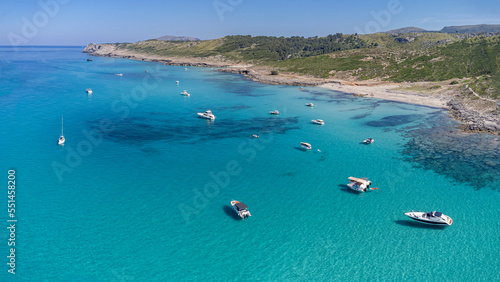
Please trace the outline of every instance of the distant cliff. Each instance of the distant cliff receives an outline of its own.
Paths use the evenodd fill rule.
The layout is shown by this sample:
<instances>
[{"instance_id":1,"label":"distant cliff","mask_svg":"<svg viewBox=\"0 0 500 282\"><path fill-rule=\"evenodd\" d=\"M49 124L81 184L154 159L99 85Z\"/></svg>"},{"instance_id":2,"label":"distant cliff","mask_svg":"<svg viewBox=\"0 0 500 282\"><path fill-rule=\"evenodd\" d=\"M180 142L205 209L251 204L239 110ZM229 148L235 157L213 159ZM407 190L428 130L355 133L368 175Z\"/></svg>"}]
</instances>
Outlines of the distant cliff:
<instances>
[{"instance_id":1,"label":"distant cliff","mask_svg":"<svg viewBox=\"0 0 500 282\"><path fill-rule=\"evenodd\" d=\"M477 34L492 33L496 33L500 32L500 25L489 25L482 24L478 25L473 25L455 26L451 26L445 27L439 32L448 33L472 33Z\"/></svg>"},{"instance_id":2,"label":"distant cliff","mask_svg":"<svg viewBox=\"0 0 500 282\"><path fill-rule=\"evenodd\" d=\"M423 32L431 33L450 33L471 34L475 34L500 33L500 25L492 25L481 24L477 25L473 25L453 26L449 26L445 27L438 31L431 31L416 27L407 27L386 31L386 33L425 33Z\"/></svg>"},{"instance_id":3,"label":"distant cliff","mask_svg":"<svg viewBox=\"0 0 500 282\"><path fill-rule=\"evenodd\" d=\"M117 49L115 45L113 44L99 44L91 43L86 46L82 52L85 53L89 53L94 55L103 56L106 54L112 53L113 52Z\"/></svg>"}]
</instances>

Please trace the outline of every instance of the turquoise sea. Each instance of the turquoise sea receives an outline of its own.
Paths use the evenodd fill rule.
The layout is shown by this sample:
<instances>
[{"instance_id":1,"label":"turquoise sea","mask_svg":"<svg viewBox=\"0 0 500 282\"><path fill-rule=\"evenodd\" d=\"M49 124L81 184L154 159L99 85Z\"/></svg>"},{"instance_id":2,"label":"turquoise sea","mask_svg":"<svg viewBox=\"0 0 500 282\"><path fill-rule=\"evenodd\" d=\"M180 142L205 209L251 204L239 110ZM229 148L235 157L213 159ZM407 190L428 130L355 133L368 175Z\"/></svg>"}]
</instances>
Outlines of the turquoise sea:
<instances>
[{"instance_id":1,"label":"turquoise sea","mask_svg":"<svg viewBox=\"0 0 500 282\"><path fill-rule=\"evenodd\" d=\"M0 148L3 198L0 198L2 226L0 235L2 271L0 281L343 281L364 280L395 281L500 281L500 144L493 135L462 134L445 110L382 100L363 98L321 88L269 85L254 82L238 75L218 72L211 68L166 66L158 63L89 56L81 53L82 47L1 47L0 52ZM15 275L9 273L8 189L8 170L15 170L16 186ZM445 228L421 225L410 220L403 213L410 210L440 211L454 219L453 225ZM346 186L348 176L369 177L376 190L360 194L348 190ZM234 199L246 203L253 217L240 221L228 205ZM198 118L196 113L211 109L217 118L212 122ZM57 146L63 115L66 146ZM312 151L300 151L300 142L312 143ZM376 139L372 145L360 144L367 137ZM309 121L320 118L326 122L323 127ZM184 89L191 93L190 98L179 95ZM269 110L280 110L280 116L271 116ZM93 95L86 94L85 88L93 89ZM305 107L308 102L315 103L313 108Z\"/></svg>"}]
</instances>

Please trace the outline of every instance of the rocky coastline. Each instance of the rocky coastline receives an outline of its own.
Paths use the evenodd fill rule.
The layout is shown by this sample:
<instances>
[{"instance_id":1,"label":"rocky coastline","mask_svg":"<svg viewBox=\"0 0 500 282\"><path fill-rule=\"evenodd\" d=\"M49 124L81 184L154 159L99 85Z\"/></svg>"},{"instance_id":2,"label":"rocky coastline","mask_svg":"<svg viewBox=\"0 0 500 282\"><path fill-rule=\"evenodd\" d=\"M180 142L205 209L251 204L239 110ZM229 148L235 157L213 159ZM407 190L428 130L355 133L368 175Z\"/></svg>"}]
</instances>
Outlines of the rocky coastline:
<instances>
[{"instance_id":1,"label":"rocky coastline","mask_svg":"<svg viewBox=\"0 0 500 282\"><path fill-rule=\"evenodd\" d=\"M368 83L364 82L348 81L326 79L282 73L271 75L271 68L251 65L244 66L236 65L232 62L226 61L219 58L190 58L174 57L168 58L152 55L133 52L126 50L120 50L113 44L88 44L82 52L94 56L111 57L145 61L158 62L166 65L181 66L214 67L220 68L216 71L240 74L258 82L270 84L302 86L319 86L357 96L399 101L447 109L450 115L462 123L461 127L464 131L473 133L478 132L500 135L500 124L499 109L494 110L496 105L491 105L486 109L479 110L462 99L456 99L456 93L452 95L442 95L437 100L434 96L420 93L412 93L404 91L394 91L395 85L383 82Z\"/></svg>"},{"instance_id":2,"label":"rocky coastline","mask_svg":"<svg viewBox=\"0 0 500 282\"><path fill-rule=\"evenodd\" d=\"M469 108L464 103L459 101L454 98L447 103L448 109L451 115L458 120L462 122L461 128L467 132L486 132L499 135L500 133L500 118L498 113L482 113Z\"/></svg>"},{"instance_id":3,"label":"rocky coastline","mask_svg":"<svg viewBox=\"0 0 500 282\"><path fill-rule=\"evenodd\" d=\"M319 86L324 84L328 82L327 80L321 79L312 78L308 77L304 78L294 76L280 75L271 75L270 70L268 71L261 69L257 71L253 69L241 68L221 68L216 71L222 72L235 73L240 74L253 80L259 82L269 84L285 85L302 86ZM267 72L268 74L264 73Z\"/></svg>"}]
</instances>

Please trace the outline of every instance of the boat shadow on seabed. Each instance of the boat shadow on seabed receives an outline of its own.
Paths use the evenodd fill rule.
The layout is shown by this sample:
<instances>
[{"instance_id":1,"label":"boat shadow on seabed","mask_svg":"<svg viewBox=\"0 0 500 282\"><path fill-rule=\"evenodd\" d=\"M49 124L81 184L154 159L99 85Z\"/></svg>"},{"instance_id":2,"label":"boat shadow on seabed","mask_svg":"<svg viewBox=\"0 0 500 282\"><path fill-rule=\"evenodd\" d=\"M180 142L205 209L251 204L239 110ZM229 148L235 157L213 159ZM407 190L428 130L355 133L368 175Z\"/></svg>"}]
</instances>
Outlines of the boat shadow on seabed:
<instances>
[{"instance_id":1,"label":"boat shadow on seabed","mask_svg":"<svg viewBox=\"0 0 500 282\"><path fill-rule=\"evenodd\" d=\"M400 225L410 227L416 228L431 229L437 229L444 230L446 226L438 225L433 225L423 224L409 219L407 220L395 220L394 222Z\"/></svg>"},{"instance_id":2,"label":"boat shadow on seabed","mask_svg":"<svg viewBox=\"0 0 500 282\"><path fill-rule=\"evenodd\" d=\"M240 220L241 218L236 214L234 209L230 206L226 206L228 205L224 206L223 205L223 210L225 214L235 220Z\"/></svg>"}]
</instances>

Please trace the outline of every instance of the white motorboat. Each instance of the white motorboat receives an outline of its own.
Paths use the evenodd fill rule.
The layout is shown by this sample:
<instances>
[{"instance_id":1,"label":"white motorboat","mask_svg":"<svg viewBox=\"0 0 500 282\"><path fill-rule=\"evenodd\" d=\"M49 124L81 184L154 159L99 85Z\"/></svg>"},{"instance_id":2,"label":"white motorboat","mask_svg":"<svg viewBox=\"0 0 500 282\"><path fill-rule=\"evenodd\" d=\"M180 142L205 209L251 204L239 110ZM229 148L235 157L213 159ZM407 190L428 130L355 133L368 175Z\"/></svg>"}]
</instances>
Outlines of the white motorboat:
<instances>
[{"instance_id":1,"label":"white motorboat","mask_svg":"<svg viewBox=\"0 0 500 282\"><path fill-rule=\"evenodd\" d=\"M179 85L179 81L176 81L176 84Z\"/></svg>"},{"instance_id":2,"label":"white motorboat","mask_svg":"<svg viewBox=\"0 0 500 282\"><path fill-rule=\"evenodd\" d=\"M275 115L279 115L280 114L278 110L273 110L275 111L270 111L270 114Z\"/></svg>"},{"instance_id":3,"label":"white motorboat","mask_svg":"<svg viewBox=\"0 0 500 282\"><path fill-rule=\"evenodd\" d=\"M58 145L64 145L65 141L65 138L63 134L63 116L62 118L61 134L61 135L58 140Z\"/></svg>"},{"instance_id":4,"label":"white motorboat","mask_svg":"<svg viewBox=\"0 0 500 282\"><path fill-rule=\"evenodd\" d=\"M300 144L303 149L307 150L311 150L312 148L311 144L305 142L301 142Z\"/></svg>"},{"instance_id":5,"label":"white motorboat","mask_svg":"<svg viewBox=\"0 0 500 282\"><path fill-rule=\"evenodd\" d=\"M116 76L120 76L120 77L124 75L122 73L118 73L117 75L116 73Z\"/></svg>"},{"instance_id":6,"label":"white motorboat","mask_svg":"<svg viewBox=\"0 0 500 282\"><path fill-rule=\"evenodd\" d=\"M310 107L314 107L314 104L312 103L307 103L306 106Z\"/></svg>"},{"instance_id":7,"label":"white motorboat","mask_svg":"<svg viewBox=\"0 0 500 282\"><path fill-rule=\"evenodd\" d=\"M92 90L89 88L87 88L86 91L88 94L92 94Z\"/></svg>"},{"instance_id":8,"label":"white motorboat","mask_svg":"<svg viewBox=\"0 0 500 282\"><path fill-rule=\"evenodd\" d=\"M212 110L208 110L203 113L197 113L200 118L203 118L213 120L216 118L211 111Z\"/></svg>"},{"instance_id":9,"label":"white motorboat","mask_svg":"<svg viewBox=\"0 0 500 282\"><path fill-rule=\"evenodd\" d=\"M259 138L259 135L255 134L251 135L255 138Z\"/></svg>"},{"instance_id":10,"label":"white motorboat","mask_svg":"<svg viewBox=\"0 0 500 282\"><path fill-rule=\"evenodd\" d=\"M416 221L420 222L421 223L435 225L448 226L452 224L453 220L448 216L436 211L428 212L412 211L410 212L406 212L405 215Z\"/></svg>"},{"instance_id":11,"label":"white motorboat","mask_svg":"<svg viewBox=\"0 0 500 282\"><path fill-rule=\"evenodd\" d=\"M371 144L375 141L374 140L373 138L368 138L364 140L363 143L366 144Z\"/></svg>"},{"instance_id":12,"label":"white motorboat","mask_svg":"<svg viewBox=\"0 0 500 282\"><path fill-rule=\"evenodd\" d=\"M321 119L315 119L317 120L312 120L312 123L320 125L324 125L326 123Z\"/></svg>"},{"instance_id":13,"label":"white motorboat","mask_svg":"<svg viewBox=\"0 0 500 282\"><path fill-rule=\"evenodd\" d=\"M244 219L251 216L250 211L249 213L247 205L241 202L233 200L232 202L231 200L231 205L232 207L238 215L240 217L243 219Z\"/></svg>"},{"instance_id":14,"label":"white motorboat","mask_svg":"<svg viewBox=\"0 0 500 282\"><path fill-rule=\"evenodd\" d=\"M187 96L191 96L190 95L185 89L182 93L181 91L181 95Z\"/></svg>"},{"instance_id":15,"label":"white motorboat","mask_svg":"<svg viewBox=\"0 0 500 282\"><path fill-rule=\"evenodd\" d=\"M371 182L368 178L364 177L362 178L350 177L348 178L349 182L347 185L350 189L360 192L365 192L368 190L375 190L379 188L370 188Z\"/></svg>"}]
</instances>

